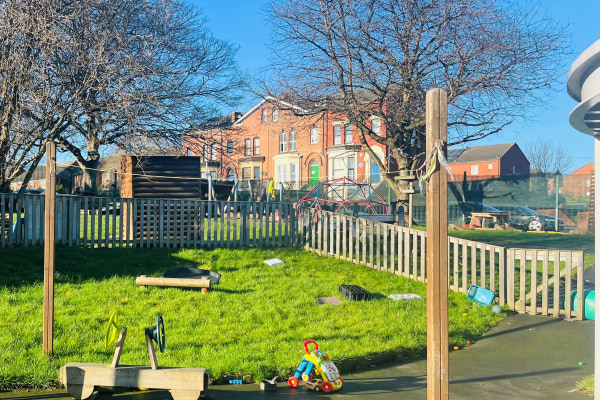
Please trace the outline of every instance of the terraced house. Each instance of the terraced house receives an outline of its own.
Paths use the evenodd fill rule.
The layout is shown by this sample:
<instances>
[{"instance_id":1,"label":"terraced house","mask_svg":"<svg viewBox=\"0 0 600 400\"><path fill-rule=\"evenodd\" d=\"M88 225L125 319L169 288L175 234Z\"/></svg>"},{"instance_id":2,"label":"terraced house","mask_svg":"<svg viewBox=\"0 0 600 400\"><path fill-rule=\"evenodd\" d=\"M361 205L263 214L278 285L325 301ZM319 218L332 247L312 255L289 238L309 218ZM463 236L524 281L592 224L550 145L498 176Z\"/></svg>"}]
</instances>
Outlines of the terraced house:
<instances>
[{"instance_id":1,"label":"terraced house","mask_svg":"<svg viewBox=\"0 0 600 400\"><path fill-rule=\"evenodd\" d=\"M197 132L185 136L183 146L184 154L202 157L202 176L209 174L216 179L267 180L273 179L277 184L281 183L291 188L315 184L320 181L346 177L375 184L381 180L380 170L363 150L359 140L357 128L348 122L345 116L327 110L316 112L269 96L245 113L234 112L230 115L206 121ZM378 117L372 117L369 122L372 129L385 135L385 128ZM386 160L386 149L369 141L380 160Z\"/></svg>"}]
</instances>

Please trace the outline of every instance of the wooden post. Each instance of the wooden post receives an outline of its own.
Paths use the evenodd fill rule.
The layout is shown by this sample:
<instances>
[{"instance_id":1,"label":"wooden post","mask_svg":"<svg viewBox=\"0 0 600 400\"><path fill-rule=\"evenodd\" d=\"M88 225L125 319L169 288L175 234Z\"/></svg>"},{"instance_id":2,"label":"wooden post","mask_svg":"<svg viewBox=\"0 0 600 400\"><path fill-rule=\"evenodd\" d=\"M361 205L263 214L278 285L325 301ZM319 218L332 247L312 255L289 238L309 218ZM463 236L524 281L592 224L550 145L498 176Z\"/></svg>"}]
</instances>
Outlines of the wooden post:
<instances>
[{"instance_id":1,"label":"wooden post","mask_svg":"<svg viewBox=\"0 0 600 400\"><path fill-rule=\"evenodd\" d=\"M432 159L428 159L427 170L435 157L437 166L434 172L430 175L426 188L427 254L427 400L441 400L448 399L448 385L449 381L448 366L448 260L447 203L447 173L437 158L437 153L433 153ZM444 90L436 88L429 91L426 96L426 154L431 155L436 144L445 157L447 134L447 95Z\"/></svg>"},{"instance_id":2,"label":"wooden post","mask_svg":"<svg viewBox=\"0 0 600 400\"><path fill-rule=\"evenodd\" d=\"M53 353L53 338L54 304L55 242L55 212L56 190L56 149L53 141L46 144L46 178L45 201L45 224L44 247L44 298L43 321L43 353L47 355Z\"/></svg>"}]
</instances>

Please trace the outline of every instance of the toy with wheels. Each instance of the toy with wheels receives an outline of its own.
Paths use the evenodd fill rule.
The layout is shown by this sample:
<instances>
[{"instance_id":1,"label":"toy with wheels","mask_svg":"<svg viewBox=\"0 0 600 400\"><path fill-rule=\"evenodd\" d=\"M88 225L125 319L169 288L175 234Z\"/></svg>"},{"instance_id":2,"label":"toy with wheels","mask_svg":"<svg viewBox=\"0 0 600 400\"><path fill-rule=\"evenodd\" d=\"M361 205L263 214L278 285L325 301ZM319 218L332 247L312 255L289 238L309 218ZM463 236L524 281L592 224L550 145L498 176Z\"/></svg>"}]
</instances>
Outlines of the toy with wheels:
<instances>
[{"instance_id":1,"label":"toy with wheels","mask_svg":"<svg viewBox=\"0 0 600 400\"><path fill-rule=\"evenodd\" d=\"M168 389L174 400L198 400L204 390L208 388L209 371L203 368L188 368L166 367L159 368L153 342L156 342L161 353L165 351L165 333L164 322L161 314L157 315L155 326L144 330L151 366L118 365L124 344L127 328L118 326L116 313L112 312L105 330L104 345L107 350L116 340L116 347L112 364L77 363L73 362L63 365L60 370L60 381L66 387L69 394L76 399L81 400L90 398L94 393L95 387L141 387L153 389ZM120 327L120 333L117 338Z\"/></svg>"},{"instance_id":2,"label":"toy with wheels","mask_svg":"<svg viewBox=\"0 0 600 400\"><path fill-rule=\"evenodd\" d=\"M337 368L328 355L320 350L317 343L311 339L307 339L304 343L305 354L301 362L294 375L287 380L290 387L298 387L301 379L310 390L329 392L341 389L344 380L340 376ZM308 348L310 344L315 345L312 351ZM313 371L319 377L313 379Z\"/></svg>"}]
</instances>

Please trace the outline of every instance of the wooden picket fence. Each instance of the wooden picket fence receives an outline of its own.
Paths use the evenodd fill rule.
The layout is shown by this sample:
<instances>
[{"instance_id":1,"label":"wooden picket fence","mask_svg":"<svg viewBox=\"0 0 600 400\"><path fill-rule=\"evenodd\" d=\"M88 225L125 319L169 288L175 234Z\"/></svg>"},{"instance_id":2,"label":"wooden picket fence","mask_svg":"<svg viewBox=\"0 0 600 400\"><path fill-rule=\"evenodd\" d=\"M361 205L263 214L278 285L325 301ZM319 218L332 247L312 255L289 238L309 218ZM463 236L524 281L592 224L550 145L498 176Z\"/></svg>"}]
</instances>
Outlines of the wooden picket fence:
<instances>
[{"instance_id":1,"label":"wooden picket fence","mask_svg":"<svg viewBox=\"0 0 600 400\"><path fill-rule=\"evenodd\" d=\"M341 259L426 283L426 232L371 220L279 203L187 201L183 200L97 198L56 195L55 243L69 246L104 247L169 248L274 246L287 247L302 245L308 251ZM582 320L584 316L584 251L509 248L449 237L449 289L466 294L471 284L493 290L500 305L507 305L511 310ZM4 217L0 229L0 247L42 245L44 240L44 195L26 195L19 198L2 194L0 198L0 214Z\"/></svg>"},{"instance_id":2,"label":"wooden picket fence","mask_svg":"<svg viewBox=\"0 0 600 400\"><path fill-rule=\"evenodd\" d=\"M297 214L293 205L284 203L226 202L150 199L95 198L75 196L56 195L55 243L61 245L95 247L135 247L140 248L163 247L171 248L269 246L294 246L297 239ZM18 199L13 195L0 195L0 212L4 217L4 222L0 228L1 247L20 246L36 246L44 243L44 195L26 195Z\"/></svg>"},{"instance_id":3,"label":"wooden picket fence","mask_svg":"<svg viewBox=\"0 0 600 400\"><path fill-rule=\"evenodd\" d=\"M515 311L580 320L584 319L584 251L508 248L462 239L449 237L448 261L449 288L455 292L467 293L472 284L491 290L495 293L497 303ZM306 250L322 255L327 255L426 283L426 232L351 216L304 208L300 208L300 234Z\"/></svg>"}]
</instances>

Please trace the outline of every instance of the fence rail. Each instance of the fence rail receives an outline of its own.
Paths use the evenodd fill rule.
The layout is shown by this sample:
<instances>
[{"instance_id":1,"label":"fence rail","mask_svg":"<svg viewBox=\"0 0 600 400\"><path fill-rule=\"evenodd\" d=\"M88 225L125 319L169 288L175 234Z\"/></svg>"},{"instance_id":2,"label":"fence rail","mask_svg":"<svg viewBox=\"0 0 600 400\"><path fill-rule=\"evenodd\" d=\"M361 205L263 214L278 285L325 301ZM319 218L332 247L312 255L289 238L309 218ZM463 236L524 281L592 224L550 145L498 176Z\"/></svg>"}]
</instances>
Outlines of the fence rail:
<instances>
[{"instance_id":1,"label":"fence rail","mask_svg":"<svg viewBox=\"0 0 600 400\"><path fill-rule=\"evenodd\" d=\"M584 318L584 251L509 248L462 239L449 237L449 260L448 264L449 288L455 292L467 293L471 283L495 292L499 305L507 305L511 310L557 317L574 318L580 320ZM311 209L300 208L300 233L305 249L323 255L328 255L426 283L426 232L404 227L382 223L366 219Z\"/></svg>"},{"instance_id":2,"label":"fence rail","mask_svg":"<svg viewBox=\"0 0 600 400\"><path fill-rule=\"evenodd\" d=\"M358 217L305 208L296 209L293 205L283 203L227 202L145 199L98 198L57 195L55 243L70 246L105 247L173 247L177 248L200 247L291 246L300 243L309 251L342 259L426 283L426 232ZM500 305L507 305L511 310L576 319L584 319L584 251L508 248L462 239L449 237L448 267L449 289L466 294L471 283L492 290L496 295ZM17 196L0 194L0 212L4 219L0 227L0 246L34 246L44 244L44 196L36 195Z\"/></svg>"}]
</instances>

